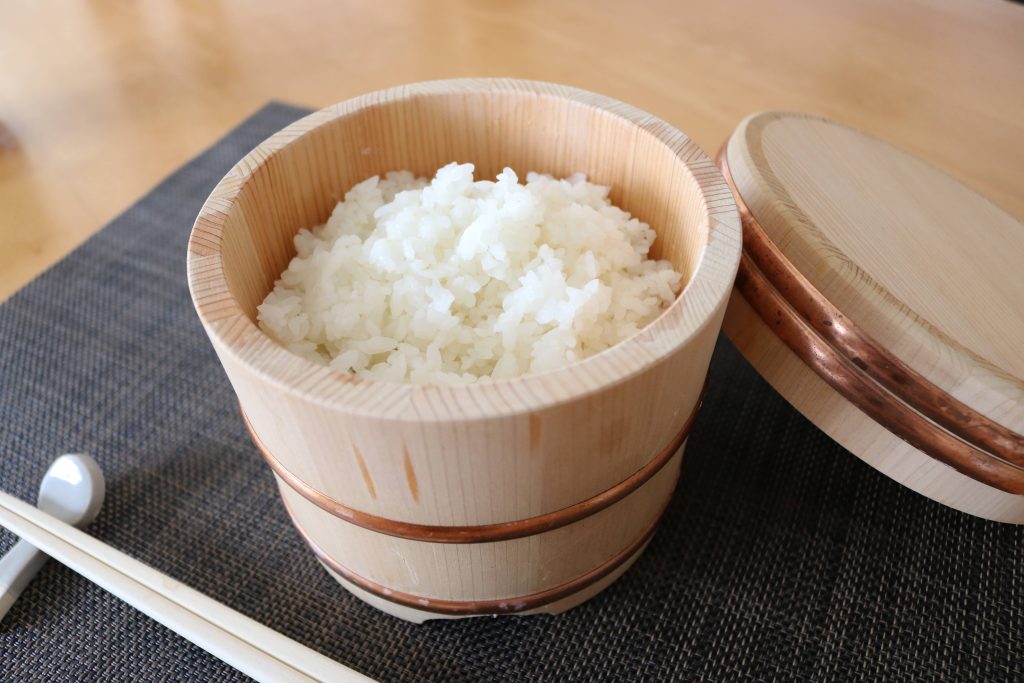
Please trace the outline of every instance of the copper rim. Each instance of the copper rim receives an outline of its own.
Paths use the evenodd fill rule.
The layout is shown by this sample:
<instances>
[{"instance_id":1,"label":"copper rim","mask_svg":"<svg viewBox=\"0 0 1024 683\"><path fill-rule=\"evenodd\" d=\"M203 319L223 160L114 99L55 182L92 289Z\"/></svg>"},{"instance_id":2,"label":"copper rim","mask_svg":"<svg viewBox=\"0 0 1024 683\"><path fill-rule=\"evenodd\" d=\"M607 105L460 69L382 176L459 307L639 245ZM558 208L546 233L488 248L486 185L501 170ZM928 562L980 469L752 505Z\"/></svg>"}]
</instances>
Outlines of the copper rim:
<instances>
[{"instance_id":1,"label":"copper rim","mask_svg":"<svg viewBox=\"0 0 1024 683\"><path fill-rule=\"evenodd\" d=\"M482 543L514 539L541 533L562 527L594 514L620 501L648 481L669 462L688 436L703 400L707 386L706 381L697 402L682 428L665 448L643 467L618 484L590 498L552 512L524 519L507 522L480 525L450 526L418 524L380 517L351 508L321 493L289 471L270 452L257 435L244 410L240 409L251 438L267 463L278 477L306 499L334 516L364 528L388 535L414 540L441 543Z\"/></svg>"},{"instance_id":2,"label":"copper rim","mask_svg":"<svg viewBox=\"0 0 1024 683\"><path fill-rule=\"evenodd\" d=\"M669 495L664 505L641 535L622 550L593 569L567 582L546 590L522 596L478 601L463 601L429 598L394 590L351 571L329 555L313 541L296 519L283 495L282 500L292 522L301 537L321 562L348 581L362 589L384 600L415 609L444 615L459 616L491 615L520 613L548 605L580 591L603 579L621 566L642 549L651 538L672 497Z\"/></svg>"},{"instance_id":3,"label":"copper rim","mask_svg":"<svg viewBox=\"0 0 1024 683\"><path fill-rule=\"evenodd\" d=\"M737 278L737 288L763 320L788 347L837 392L892 433L931 456L978 481L1012 494L1024 494L1024 438L966 406L889 354L834 307L781 253L757 222L735 188L723 146L717 161L736 198L743 222L744 249Z\"/></svg>"}]
</instances>

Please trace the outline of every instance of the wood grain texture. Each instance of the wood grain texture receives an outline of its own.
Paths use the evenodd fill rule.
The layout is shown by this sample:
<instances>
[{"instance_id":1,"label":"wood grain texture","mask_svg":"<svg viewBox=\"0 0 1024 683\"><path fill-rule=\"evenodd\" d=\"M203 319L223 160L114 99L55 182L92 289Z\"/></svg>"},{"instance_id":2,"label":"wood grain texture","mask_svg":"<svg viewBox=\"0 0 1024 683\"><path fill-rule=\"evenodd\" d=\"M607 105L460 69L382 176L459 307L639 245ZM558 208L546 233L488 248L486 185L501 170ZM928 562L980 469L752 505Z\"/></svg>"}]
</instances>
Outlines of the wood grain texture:
<instances>
[{"instance_id":1,"label":"wood grain texture","mask_svg":"<svg viewBox=\"0 0 1024 683\"><path fill-rule=\"evenodd\" d=\"M189 244L188 271L193 300L261 447L288 473L283 490L296 519L315 544L356 575L403 592L435 600L485 601L541 593L572 581L623 551L654 523L674 487L681 454L669 460L638 487L602 506L590 505L675 449L698 404L740 254L740 224L732 194L712 161L680 131L631 106L594 93L552 84L506 79L463 79L418 84L372 93L314 113L266 140L225 176L198 215ZM294 355L272 341L255 324L256 308L293 255L292 238L299 229L324 222L346 189L369 176L403 168L425 176L454 159L474 163L480 176L494 176L504 165L565 176L582 170L595 182L612 186L612 201L655 228L654 256L670 260L685 277L684 291L653 323L615 347L561 369L507 380L456 386L414 385L374 381L342 374ZM352 522L354 509L361 518L404 523L405 528L491 526L554 515L581 505L588 515L568 525L552 526L523 537L455 545L389 535ZM317 506L309 489L335 504Z\"/></svg>"},{"instance_id":2,"label":"wood grain texture","mask_svg":"<svg viewBox=\"0 0 1024 683\"><path fill-rule=\"evenodd\" d=\"M852 403L931 456L1004 491L1019 493L1024 480L1020 471L1024 426L1024 350L1019 341L1024 333L1024 282L1018 266L1024 251L1024 224L951 177L897 149L850 128L805 115L763 114L750 117L737 128L724 155L735 186L756 222L745 225L745 251L788 301L808 322L808 334L826 339L850 361L850 372L826 372L821 351L804 358ZM764 321L747 317L751 307L735 305L725 329L771 381L793 387L793 380L772 377L779 369L771 358L774 351L791 352L774 344L762 350ZM810 409L825 432L847 432L852 406L840 404L836 414L822 414L818 401ZM867 453L840 442L884 471L897 468L909 445L884 453ZM961 509L988 516L993 499L1005 496L992 490L989 496L958 504ZM766 248L772 247L795 278L789 288ZM817 295L837 308L841 315L810 302ZM923 492L933 488L911 478L900 481ZM809 405L803 396L783 394L798 407ZM858 374L869 378L858 391L851 382ZM854 437L852 443L871 444L871 438ZM852 420L870 433L881 429ZM954 486L964 477L949 471ZM786 371L809 372L786 363Z\"/></svg>"},{"instance_id":3,"label":"wood grain texture","mask_svg":"<svg viewBox=\"0 0 1024 683\"><path fill-rule=\"evenodd\" d=\"M511 540L476 544L449 544L420 541L386 536L343 521L309 502L278 478L279 488L286 507L296 526L321 552L354 575L398 593L415 596L425 608L432 603L463 603L463 615L513 613L540 608L551 609L557 599L529 599L533 596L579 583L573 592L589 588L588 575L612 562L628 560L638 544L645 543L668 503L677 482L683 451L681 447L667 465L649 482L621 502L573 524L550 531ZM471 603L506 601L511 607L489 611L472 607ZM457 610L432 610L435 615Z\"/></svg>"},{"instance_id":4,"label":"wood grain texture","mask_svg":"<svg viewBox=\"0 0 1024 683\"><path fill-rule=\"evenodd\" d=\"M347 506L325 495L291 473L264 445L243 412L243 417L254 443L282 484L334 517L343 518L346 522L373 531L401 538L439 543L484 543L526 537L563 527L590 516L619 502L640 488L671 462L676 453L683 445L697 416L697 405L680 431L665 448L630 476L605 491L567 507L533 517L490 524L470 526L427 525L377 517ZM419 503L419 486L407 447L403 453L409 491L415 503ZM364 461L361 468L363 475L368 476Z\"/></svg>"},{"instance_id":5,"label":"wood grain texture","mask_svg":"<svg viewBox=\"0 0 1024 683\"><path fill-rule=\"evenodd\" d=\"M733 292L723 326L730 339L773 387L804 415L849 451L894 480L934 500L958 510L989 519L1017 524L1024 523L1024 496L1004 493L959 473L895 436L862 412L852 406L800 360L760 318L738 292Z\"/></svg>"},{"instance_id":6,"label":"wood grain texture","mask_svg":"<svg viewBox=\"0 0 1024 683\"><path fill-rule=\"evenodd\" d=\"M577 600L580 594L601 583L604 578L615 573L621 567L632 562L652 538L661 514L654 515L645 530L633 534L633 539L614 555L593 563L581 573L569 579L539 591L501 598L460 600L429 598L417 593L407 593L369 579L344 566L329 553L314 542L288 506L286 497L285 505L297 530L322 564L347 585L354 585L387 603L384 610L404 608L431 615L440 615L456 617L537 613L559 613L566 600ZM555 565L562 565L562 557L556 556ZM546 562L542 554L535 561Z\"/></svg>"},{"instance_id":7,"label":"wood grain texture","mask_svg":"<svg viewBox=\"0 0 1024 683\"><path fill-rule=\"evenodd\" d=\"M455 614L430 611L401 604L380 596L376 593L365 590L336 571L322 559L318 557L327 572L352 593L369 604L394 616L416 623L422 623L428 620L464 618ZM613 583L638 560L648 545L644 544L624 562L607 575L575 593L539 607L513 612L518 616L527 616L533 614L559 614L583 603L595 596Z\"/></svg>"},{"instance_id":8,"label":"wood grain texture","mask_svg":"<svg viewBox=\"0 0 1024 683\"><path fill-rule=\"evenodd\" d=\"M14 0L0 6L0 300L112 218L156 182L272 97L317 107L384 87L423 80L464 76L511 76L566 83L608 94L643 108L684 130L705 150L716 150L745 115L761 110L801 110L836 118L895 143L958 177L1018 216L1024 216L1020 171L1024 154L1024 7L1001 0L829 0L810 2L614 0L496 3L450 0L429 3L308 0L282 4L271 0L153 3L51 1L34 3Z\"/></svg>"}]
</instances>

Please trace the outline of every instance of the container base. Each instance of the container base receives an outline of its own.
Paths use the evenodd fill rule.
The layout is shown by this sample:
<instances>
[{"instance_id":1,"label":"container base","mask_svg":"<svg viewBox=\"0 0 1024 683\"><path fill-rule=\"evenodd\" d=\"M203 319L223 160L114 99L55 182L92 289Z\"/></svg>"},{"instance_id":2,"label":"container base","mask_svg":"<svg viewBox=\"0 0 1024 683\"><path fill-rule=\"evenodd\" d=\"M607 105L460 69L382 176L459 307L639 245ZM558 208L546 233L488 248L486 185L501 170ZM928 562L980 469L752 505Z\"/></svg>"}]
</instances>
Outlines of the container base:
<instances>
[{"instance_id":1,"label":"container base","mask_svg":"<svg viewBox=\"0 0 1024 683\"><path fill-rule=\"evenodd\" d=\"M347 580L318 558L324 569L350 593L369 605L390 615L406 621L421 624L428 620L443 619L459 619L483 617L508 616L503 614L452 615L418 609L391 601L365 590ZM591 599L608 587L627 571L637 561L649 543L649 539L617 568L606 576L574 593L553 602L532 609L514 613L510 616L525 616L536 614L559 614L575 607Z\"/></svg>"},{"instance_id":2,"label":"container base","mask_svg":"<svg viewBox=\"0 0 1024 683\"><path fill-rule=\"evenodd\" d=\"M316 557L345 588L365 602L394 616L418 623L431 619L514 614L556 614L567 610L594 596L623 574L636 560L649 543L669 503L678 475L678 465L683 449L681 445L671 460L676 465L662 474L671 485L666 491L668 497L650 518L646 526L629 542L615 553L567 580L554 581L533 592L509 595L497 587L494 597L473 596L443 597L424 595L411 586L400 588L382 583L372 577L365 576L344 565L324 550L308 533L292 508L289 499L290 489L279 479L284 507L300 536ZM298 498L304 505L306 499Z\"/></svg>"}]
</instances>

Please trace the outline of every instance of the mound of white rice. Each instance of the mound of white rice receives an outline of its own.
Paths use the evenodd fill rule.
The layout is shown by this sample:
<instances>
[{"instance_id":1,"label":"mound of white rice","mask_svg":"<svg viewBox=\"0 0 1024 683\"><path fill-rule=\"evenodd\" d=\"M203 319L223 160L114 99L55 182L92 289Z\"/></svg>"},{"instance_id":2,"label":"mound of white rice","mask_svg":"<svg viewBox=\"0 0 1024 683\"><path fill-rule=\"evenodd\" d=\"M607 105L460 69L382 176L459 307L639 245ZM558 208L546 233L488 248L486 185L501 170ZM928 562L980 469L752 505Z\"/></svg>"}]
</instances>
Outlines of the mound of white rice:
<instances>
[{"instance_id":1,"label":"mound of white rice","mask_svg":"<svg viewBox=\"0 0 1024 683\"><path fill-rule=\"evenodd\" d=\"M493 181L473 181L473 164L451 164L440 169L430 183L405 171L369 178L350 189L324 226L301 230L294 240L297 254L257 311L261 328L291 351L344 372L382 380L419 383L458 383L552 370L612 346L653 320L677 295L682 277L666 262L646 258L656 234L651 228L610 203L607 187L590 184L581 173L564 180L530 173L524 186L508 167Z\"/></svg>"}]
</instances>

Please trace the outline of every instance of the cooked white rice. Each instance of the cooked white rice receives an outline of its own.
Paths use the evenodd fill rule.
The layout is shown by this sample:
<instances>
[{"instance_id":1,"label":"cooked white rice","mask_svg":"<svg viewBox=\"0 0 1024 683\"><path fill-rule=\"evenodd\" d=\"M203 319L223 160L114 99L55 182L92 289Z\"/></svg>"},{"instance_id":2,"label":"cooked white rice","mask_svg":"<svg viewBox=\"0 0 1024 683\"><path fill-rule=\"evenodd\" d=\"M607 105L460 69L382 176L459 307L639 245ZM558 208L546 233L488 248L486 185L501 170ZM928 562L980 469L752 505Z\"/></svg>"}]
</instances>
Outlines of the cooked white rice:
<instances>
[{"instance_id":1,"label":"cooked white rice","mask_svg":"<svg viewBox=\"0 0 1024 683\"><path fill-rule=\"evenodd\" d=\"M257 311L261 328L291 351L345 373L382 380L418 383L457 383L548 371L601 351L634 334L674 300L682 279L669 262L646 258L656 232L609 202L607 187L590 184L581 173L561 181L531 172L524 186L508 167L493 182L473 180L474 165L453 163L441 168L431 182L404 171L370 178L351 188L324 225L300 231L294 240L297 254Z\"/></svg>"}]
</instances>

